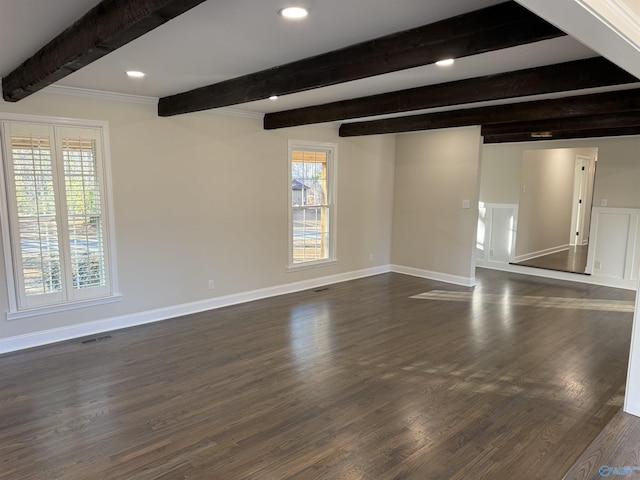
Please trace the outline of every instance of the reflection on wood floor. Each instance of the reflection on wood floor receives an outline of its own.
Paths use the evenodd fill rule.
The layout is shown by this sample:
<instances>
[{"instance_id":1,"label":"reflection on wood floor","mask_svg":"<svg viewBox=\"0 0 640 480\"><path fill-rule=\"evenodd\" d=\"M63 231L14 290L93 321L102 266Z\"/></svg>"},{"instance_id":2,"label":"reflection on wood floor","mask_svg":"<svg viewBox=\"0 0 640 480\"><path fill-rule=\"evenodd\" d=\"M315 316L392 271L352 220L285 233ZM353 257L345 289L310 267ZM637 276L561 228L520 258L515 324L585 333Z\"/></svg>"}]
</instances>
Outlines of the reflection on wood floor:
<instances>
[{"instance_id":1,"label":"reflection on wood floor","mask_svg":"<svg viewBox=\"0 0 640 480\"><path fill-rule=\"evenodd\" d=\"M562 271L573 273L585 273L587 262L588 245L570 246L569 249L559 252L534 258L513 264L516 265L539 268L551 270Z\"/></svg>"},{"instance_id":2,"label":"reflection on wood floor","mask_svg":"<svg viewBox=\"0 0 640 480\"><path fill-rule=\"evenodd\" d=\"M398 274L386 274L109 333L111 338L83 344L81 340L0 356L0 480L78 479L341 479L448 479L561 479L622 406L633 315L626 306L635 292L479 269L474 290ZM611 457L603 449L597 461L607 465L632 464L637 458ZM619 441L637 448L637 437L619 429ZM576 308L558 308L552 304L562 297ZM434 291L444 292L429 299L409 297Z\"/></svg>"}]
</instances>

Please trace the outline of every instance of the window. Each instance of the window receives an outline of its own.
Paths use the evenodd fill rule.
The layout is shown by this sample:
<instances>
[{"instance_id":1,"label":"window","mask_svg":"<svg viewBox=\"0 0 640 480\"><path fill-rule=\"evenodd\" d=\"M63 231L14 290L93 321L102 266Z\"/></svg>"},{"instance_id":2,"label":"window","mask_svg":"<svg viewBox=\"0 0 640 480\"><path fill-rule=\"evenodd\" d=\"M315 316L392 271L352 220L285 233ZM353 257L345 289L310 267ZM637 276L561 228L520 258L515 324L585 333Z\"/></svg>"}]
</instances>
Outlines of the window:
<instances>
[{"instance_id":1,"label":"window","mask_svg":"<svg viewBox=\"0 0 640 480\"><path fill-rule=\"evenodd\" d=\"M332 263L336 261L335 246L335 185L337 145L289 141L289 166L290 178L289 185L291 189L289 216L289 232L290 236L289 261L290 269L321 264Z\"/></svg>"},{"instance_id":2,"label":"window","mask_svg":"<svg viewBox=\"0 0 640 480\"><path fill-rule=\"evenodd\" d=\"M10 302L10 315L45 307L64 307L92 300L114 297L115 287L113 244L110 226L105 149L106 124L99 122L81 126L68 121L63 124L31 121L2 121L2 131L4 178L5 217L10 221L2 224Z\"/></svg>"}]
</instances>

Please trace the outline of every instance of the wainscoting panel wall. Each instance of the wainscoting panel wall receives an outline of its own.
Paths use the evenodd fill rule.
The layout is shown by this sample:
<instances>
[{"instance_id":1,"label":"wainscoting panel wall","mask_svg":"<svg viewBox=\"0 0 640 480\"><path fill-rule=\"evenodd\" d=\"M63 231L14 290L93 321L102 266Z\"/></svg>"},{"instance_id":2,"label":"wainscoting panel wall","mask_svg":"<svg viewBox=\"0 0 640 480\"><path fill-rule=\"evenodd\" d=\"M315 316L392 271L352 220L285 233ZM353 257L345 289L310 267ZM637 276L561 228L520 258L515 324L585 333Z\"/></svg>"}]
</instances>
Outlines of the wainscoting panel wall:
<instances>
[{"instance_id":1,"label":"wainscoting panel wall","mask_svg":"<svg viewBox=\"0 0 640 480\"><path fill-rule=\"evenodd\" d=\"M514 257L518 204L490 204L480 204L476 260L477 266L502 270L603 285L636 290L640 268L640 209L604 207L593 207L589 239L589 247L586 271L587 275L575 274L523 267L509 264L520 259Z\"/></svg>"},{"instance_id":2,"label":"wainscoting panel wall","mask_svg":"<svg viewBox=\"0 0 640 480\"><path fill-rule=\"evenodd\" d=\"M590 244L586 271L592 275L627 281L635 283L638 277L639 259L637 254L640 240L638 233L640 218L640 209L632 209L597 207L592 209L592 221L589 240Z\"/></svg>"},{"instance_id":3,"label":"wainscoting panel wall","mask_svg":"<svg viewBox=\"0 0 640 480\"><path fill-rule=\"evenodd\" d=\"M481 203L479 211L478 237L476 251L476 259L479 265L485 262L493 262L508 263L514 261L516 227L518 214L518 204Z\"/></svg>"}]
</instances>

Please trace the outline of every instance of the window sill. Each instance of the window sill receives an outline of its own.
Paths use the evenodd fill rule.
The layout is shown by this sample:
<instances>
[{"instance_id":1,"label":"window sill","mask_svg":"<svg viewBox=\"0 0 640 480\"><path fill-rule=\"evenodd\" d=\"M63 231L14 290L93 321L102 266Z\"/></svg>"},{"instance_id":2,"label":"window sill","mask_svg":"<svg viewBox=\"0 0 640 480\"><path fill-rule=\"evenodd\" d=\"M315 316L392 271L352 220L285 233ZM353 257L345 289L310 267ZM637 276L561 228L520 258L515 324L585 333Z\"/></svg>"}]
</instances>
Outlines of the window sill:
<instances>
[{"instance_id":1,"label":"window sill","mask_svg":"<svg viewBox=\"0 0 640 480\"><path fill-rule=\"evenodd\" d=\"M298 271L305 270L330 266L337 264L337 259L329 259L325 260L301 264L291 265L287 268L286 272L294 272Z\"/></svg>"},{"instance_id":2,"label":"window sill","mask_svg":"<svg viewBox=\"0 0 640 480\"><path fill-rule=\"evenodd\" d=\"M7 312L6 316L7 320L14 320L55 313L76 309L112 303L121 301L123 295L117 294L111 296L62 304L53 305L42 307L29 308L17 311Z\"/></svg>"}]
</instances>

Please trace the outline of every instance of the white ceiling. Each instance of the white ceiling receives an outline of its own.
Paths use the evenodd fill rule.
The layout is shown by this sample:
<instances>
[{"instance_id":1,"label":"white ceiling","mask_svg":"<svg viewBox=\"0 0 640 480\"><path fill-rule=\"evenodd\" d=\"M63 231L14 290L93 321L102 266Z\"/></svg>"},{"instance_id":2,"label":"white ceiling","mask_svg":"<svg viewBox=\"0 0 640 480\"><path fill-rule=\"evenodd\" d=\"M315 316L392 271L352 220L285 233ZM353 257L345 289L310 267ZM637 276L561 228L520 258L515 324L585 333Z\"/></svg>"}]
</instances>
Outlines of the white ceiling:
<instances>
[{"instance_id":1,"label":"white ceiling","mask_svg":"<svg viewBox=\"0 0 640 480\"><path fill-rule=\"evenodd\" d=\"M162 97L264 69L388 34L427 24L501 2L501 0L305 0L295 3L307 5L311 15L303 21L285 21L276 12L287 4L287 0L209 0L186 13L58 82L62 86L152 97ZM234 106L235 109L264 113L396 90L590 57L597 54L570 36L457 60L454 66L447 68L428 66L282 97L276 102L267 100ZM100 0L0 0L0 76L7 74L51 39L96 4ZM126 77L125 70L142 70L148 75L140 81Z\"/></svg>"}]
</instances>

